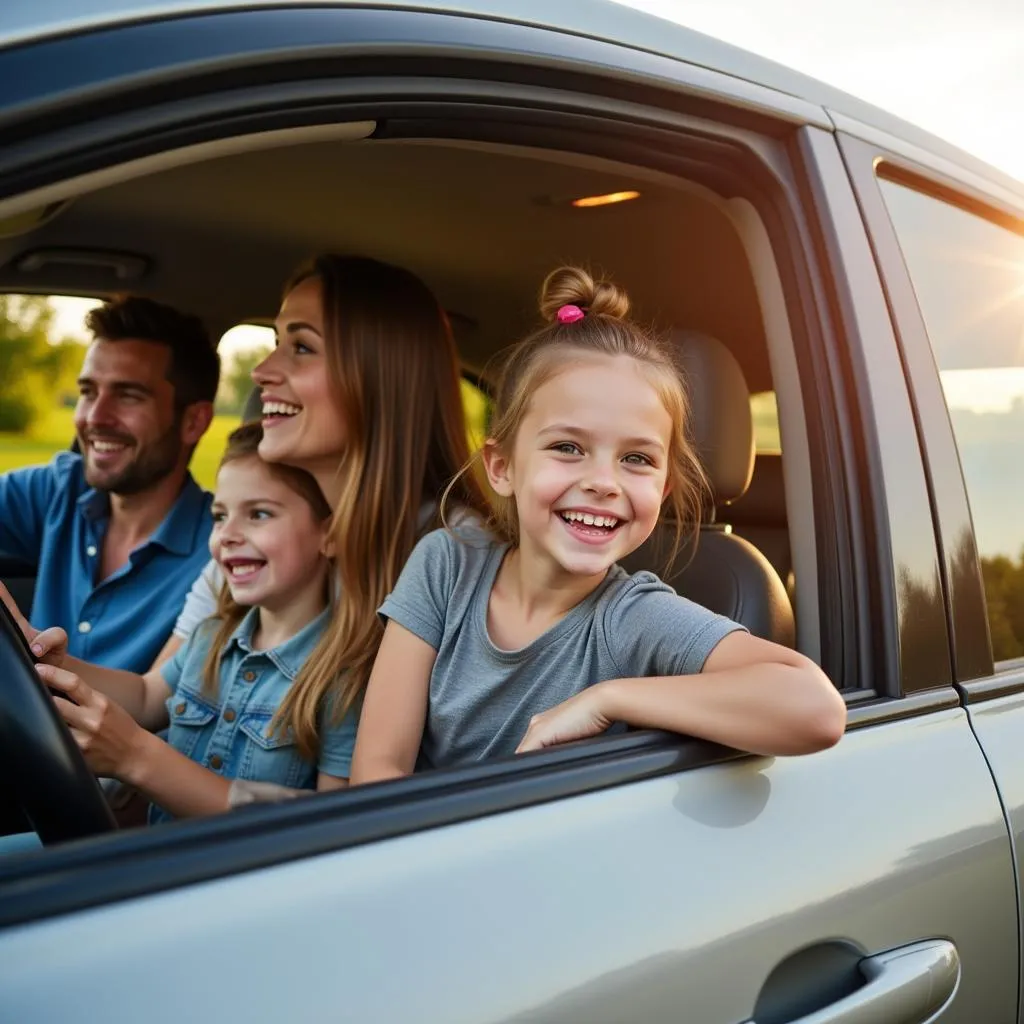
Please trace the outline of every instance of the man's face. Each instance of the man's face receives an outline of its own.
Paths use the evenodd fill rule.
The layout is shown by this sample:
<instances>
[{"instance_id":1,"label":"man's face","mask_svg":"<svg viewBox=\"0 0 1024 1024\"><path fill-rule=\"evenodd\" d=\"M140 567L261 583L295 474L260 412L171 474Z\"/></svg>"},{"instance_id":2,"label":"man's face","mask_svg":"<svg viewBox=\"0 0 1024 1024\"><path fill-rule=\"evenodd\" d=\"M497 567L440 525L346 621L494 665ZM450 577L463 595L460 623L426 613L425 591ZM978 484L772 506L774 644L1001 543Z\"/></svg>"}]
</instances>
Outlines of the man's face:
<instances>
[{"instance_id":1,"label":"man's face","mask_svg":"<svg viewBox=\"0 0 1024 1024\"><path fill-rule=\"evenodd\" d=\"M141 340L98 341L89 346L78 381L79 395L74 420L88 484L97 489L122 495L138 494L157 484L175 470L185 456L181 411L175 409L174 388L167 378L171 353L165 345Z\"/></svg>"}]
</instances>

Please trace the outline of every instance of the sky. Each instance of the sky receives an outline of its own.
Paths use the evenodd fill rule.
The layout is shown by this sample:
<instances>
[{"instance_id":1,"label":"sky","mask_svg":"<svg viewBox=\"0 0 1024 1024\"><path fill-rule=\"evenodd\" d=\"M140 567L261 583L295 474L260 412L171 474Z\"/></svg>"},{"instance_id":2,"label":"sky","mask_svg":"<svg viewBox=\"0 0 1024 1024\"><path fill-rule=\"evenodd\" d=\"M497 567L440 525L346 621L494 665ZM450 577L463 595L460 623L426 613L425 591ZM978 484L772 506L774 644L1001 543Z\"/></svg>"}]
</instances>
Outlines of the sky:
<instances>
[{"instance_id":1,"label":"sky","mask_svg":"<svg viewBox=\"0 0 1024 1024\"><path fill-rule=\"evenodd\" d=\"M786 0L615 0L677 22L815 77L926 129L1024 181L1024 0Z\"/></svg>"}]
</instances>

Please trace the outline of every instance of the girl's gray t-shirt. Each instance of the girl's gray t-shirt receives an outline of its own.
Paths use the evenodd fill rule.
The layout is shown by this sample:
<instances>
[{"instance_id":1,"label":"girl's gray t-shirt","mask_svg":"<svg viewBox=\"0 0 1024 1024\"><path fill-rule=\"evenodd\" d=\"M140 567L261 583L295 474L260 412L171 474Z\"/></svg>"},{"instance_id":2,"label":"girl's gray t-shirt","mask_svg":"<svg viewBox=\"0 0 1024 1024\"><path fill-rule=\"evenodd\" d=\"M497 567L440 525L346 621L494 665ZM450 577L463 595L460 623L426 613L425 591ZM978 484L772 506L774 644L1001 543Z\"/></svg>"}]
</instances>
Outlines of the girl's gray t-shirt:
<instances>
[{"instance_id":1,"label":"girl's gray t-shirt","mask_svg":"<svg viewBox=\"0 0 1024 1024\"><path fill-rule=\"evenodd\" d=\"M491 588L508 547L478 530L461 528L457 536L445 528L428 533L414 549L394 589L379 610L382 617L397 622L438 651L429 685L429 706L421 753L425 767L447 767L513 754L527 730L531 717L556 705L597 682L612 679L699 673L712 650L728 634L744 627L682 597L651 572L626 573L618 564L611 567L601 585L550 629L521 650L507 651L494 646L487 633L487 608Z\"/></svg>"}]
</instances>

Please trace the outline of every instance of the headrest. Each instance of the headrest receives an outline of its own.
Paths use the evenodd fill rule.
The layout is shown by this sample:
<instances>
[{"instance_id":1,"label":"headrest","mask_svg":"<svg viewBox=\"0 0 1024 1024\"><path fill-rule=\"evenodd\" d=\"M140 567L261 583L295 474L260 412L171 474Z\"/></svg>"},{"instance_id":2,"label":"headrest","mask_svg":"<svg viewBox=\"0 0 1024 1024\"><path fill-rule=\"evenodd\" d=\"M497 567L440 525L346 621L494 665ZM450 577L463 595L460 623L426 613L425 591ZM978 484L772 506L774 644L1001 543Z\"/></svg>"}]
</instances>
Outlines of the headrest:
<instances>
[{"instance_id":1,"label":"headrest","mask_svg":"<svg viewBox=\"0 0 1024 1024\"><path fill-rule=\"evenodd\" d=\"M746 493L730 509L730 522L744 526L767 527L785 527L787 520L786 503L782 456L778 453L760 452L756 457L752 477Z\"/></svg>"},{"instance_id":2,"label":"headrest","mask_svg":"<svg viewBox=\"0 0 1024 1024\"><path fill-rule=\"evenodd\" d=\"M690 398L692 435L713 492L716 508L727 504L743 495L750 482L755 454L750 397L746 382L737 360L723 343L710 336L691 330L674 330L669 335L684 373Z\"/></svg>"},{"instance_id":3,"label":"headrest","mask_svg":"<svg viewBox=\"0 0 1024 1024\"><path fill-rule=\"evenodd\" d=\"M256 385L250 392L243 409L241 420L244 423L262 419L262 409L261 388Z\"/></svg>"}]
</instances>

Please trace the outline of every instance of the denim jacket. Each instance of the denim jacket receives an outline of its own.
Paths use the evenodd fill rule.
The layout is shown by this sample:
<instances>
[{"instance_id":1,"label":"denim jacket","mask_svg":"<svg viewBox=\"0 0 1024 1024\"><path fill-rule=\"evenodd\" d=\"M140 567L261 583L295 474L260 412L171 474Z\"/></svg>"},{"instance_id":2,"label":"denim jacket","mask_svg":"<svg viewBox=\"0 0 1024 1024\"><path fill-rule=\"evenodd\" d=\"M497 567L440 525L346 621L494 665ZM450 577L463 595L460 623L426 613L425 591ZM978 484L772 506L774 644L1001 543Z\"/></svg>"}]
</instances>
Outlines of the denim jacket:
<instances>
[{"instance_id":1,"label":"denim jacket","mask_svg":"<svg viewBox=\"0 0 1024 1024\"><path fill-rule=\"evenodd\" d=\"M359 710L353 707L339 724L331 725L325 713L321 720L321 747L316 763L302 758L289 734L272 729L273 717L305 661L312 652L329 621L329 608L281 646L266 650L254 650L250 644L258 621L258 608L251 609L228 640L221 658L217 696L203 692L202 677L206 655L218 625L213 619L203 623L161 671L173 694L166 700L170 722L166 741L183 755L228 778L270 782L296 789L315 789L318 771L344 778L349 776ZM151 823L170 819L170 815L154 805L150 815Z\"/></svg>"}]
</instances>

